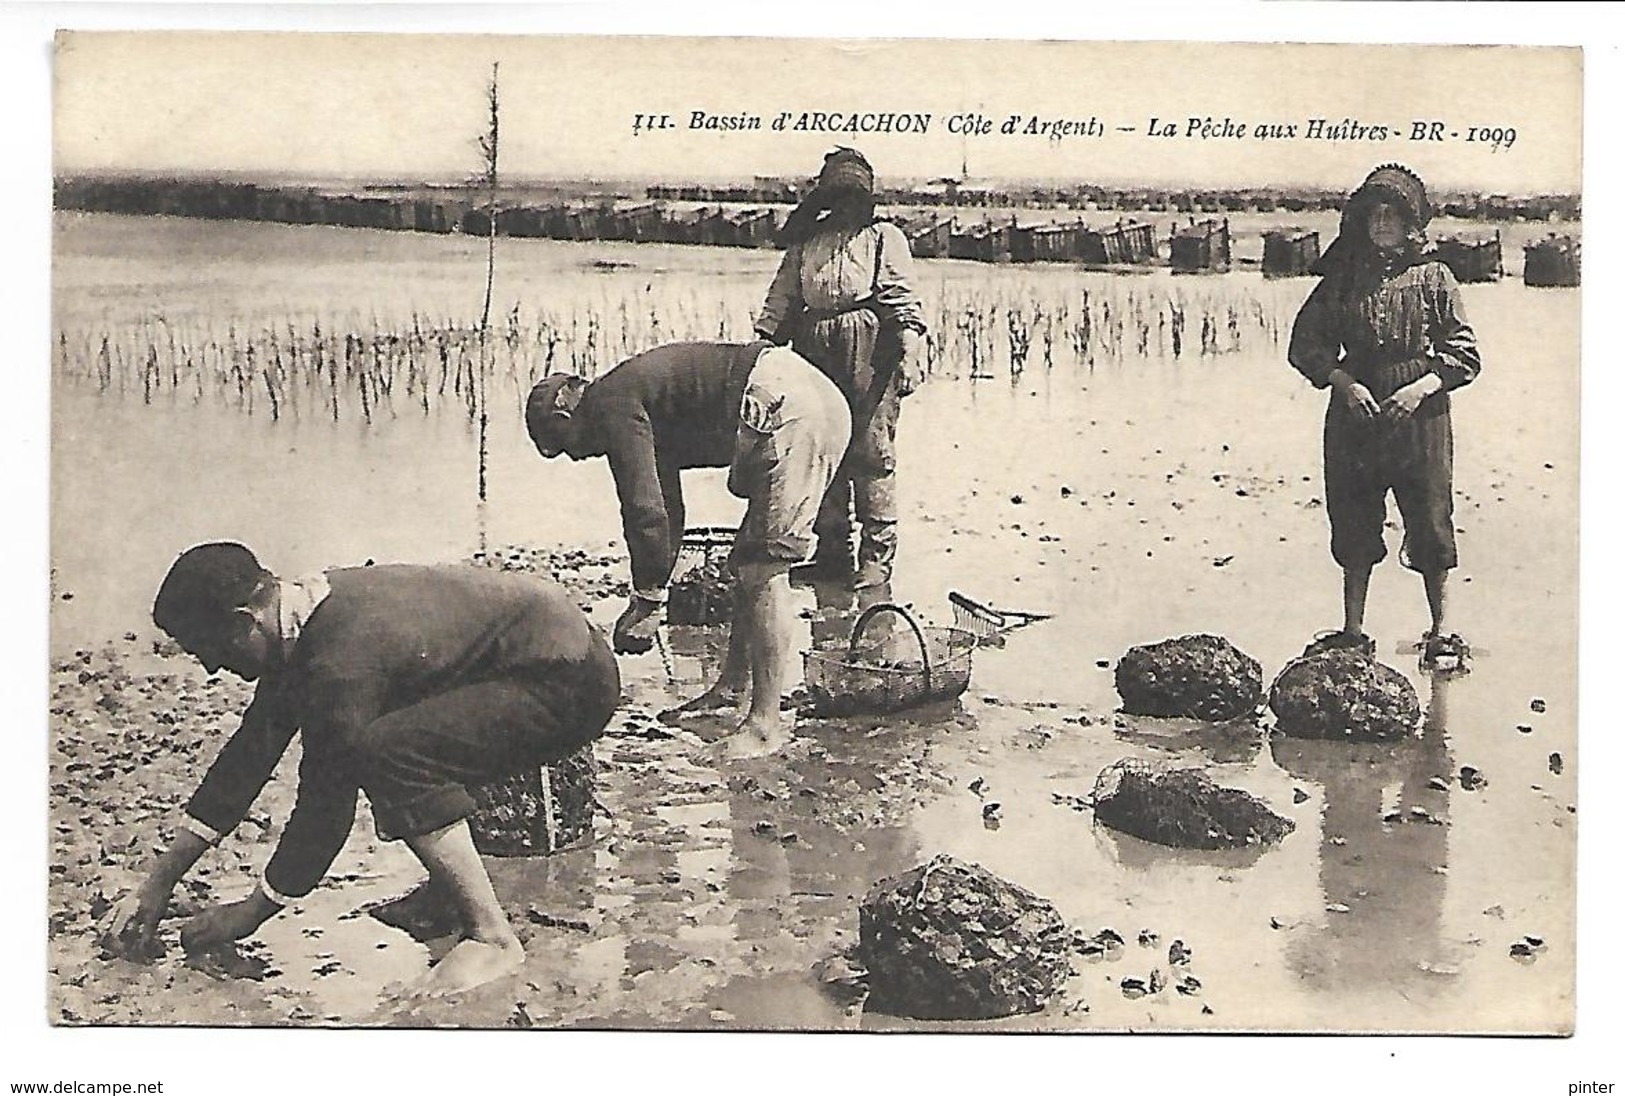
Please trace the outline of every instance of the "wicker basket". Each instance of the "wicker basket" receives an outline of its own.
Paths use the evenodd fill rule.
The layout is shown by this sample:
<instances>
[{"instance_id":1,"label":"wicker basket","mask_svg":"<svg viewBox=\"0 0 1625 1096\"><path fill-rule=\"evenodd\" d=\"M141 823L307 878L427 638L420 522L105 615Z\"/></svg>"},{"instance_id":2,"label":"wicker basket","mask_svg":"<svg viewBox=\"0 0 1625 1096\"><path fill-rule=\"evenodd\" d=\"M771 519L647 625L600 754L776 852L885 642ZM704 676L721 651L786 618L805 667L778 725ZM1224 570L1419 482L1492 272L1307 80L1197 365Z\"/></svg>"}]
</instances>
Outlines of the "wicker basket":
<instances>
[{"instance_id":1,"label":"wicker basket","mask_svg":"<svg viewBox=\"0 0 1625 1096\"><path fill-rule=\"evenodd\" d=\"M574 754L550 765L527 769L507 779L470 789L476 805L468 820L475 848L483 855L498 857L528 857L549 855L582 842L593 834L596 798L594 793L596 766L591 743Z\"/></svg>"},{"instance_id":2,"label":"wicker basket","mask_svg":"<svg viewBox=\"0 0 1625 1096\"><path fill-rule=\"evenodd\" d=\"M666 619L670 625L704 626L727 622L732 616L734 577L728 567L728 558L735 542L735 530L727 527L697 527L685 531L679 546L668 596Z\"/></svg>"},{"instance_id":3,"label":"wicker basket","mask_svg":"<svg viewBox=\"0 0 1625 1096\"><path fill-rule=\"evenodd\" d=\"M880 603L861 613L854 625L850 641L844 649L810 650L803 656L808 715L833 716L886 713L959 696L968 686L976 636L958 628L922 627L908 610L890 603ZM895 615L906 623L917 641L920 658L883 662L870 651L863 651L863 639L870 623L883 612Z\"/></svg>"}]
</instances>

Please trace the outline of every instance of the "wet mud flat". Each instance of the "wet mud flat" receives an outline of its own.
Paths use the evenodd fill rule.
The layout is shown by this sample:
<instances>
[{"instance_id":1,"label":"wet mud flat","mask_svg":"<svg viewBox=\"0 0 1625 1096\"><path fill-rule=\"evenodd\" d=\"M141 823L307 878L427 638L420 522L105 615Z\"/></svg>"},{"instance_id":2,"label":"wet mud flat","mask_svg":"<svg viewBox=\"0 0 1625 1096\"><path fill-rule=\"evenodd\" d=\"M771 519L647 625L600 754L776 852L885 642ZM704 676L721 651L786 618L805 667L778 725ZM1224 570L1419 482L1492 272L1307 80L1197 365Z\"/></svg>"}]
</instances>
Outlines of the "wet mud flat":
<instances>
[{"instance_id":1,"label":"wet mud flat","mask_svg":"<svg viewBox=\"0 0 1625 1096\"><path fill-rule=\"evenodd\" d=\"M149 966L100 958L93 923L143 866L148 835L177 811L247 702L247 687L176 657L146 623L152 592L177 550L202 538L237 536L289 577L366 560L465 561L482 542L503 564L558 573L607 629L625 596L626 563L607 469L537 461L516 415L492 420L490 506L472 506L473 436L453 417L402 413L373 423L250 419L201 404L60 386L53 392L53 621L50 711L50 1018L59 1023L1020 1030L1562 1031L1573 1018L1576 790L1577 370L1543 334L1572 324L1574 300L1501 284L1463 289L1486 354L1486 373L1456 399L1456 513L1464 563L1453 579L1452 623L1475 647L1472 673L1446 680L1421 673L1409 648L1426 621L1419 581L1391 560L1376 570L1366 619L1380 658L1410 680L1423 714L1415 735L1381 744L1284 738L1266 714L1225 723L1123 715L1114 670L1128 648L1195 633L1225 636L1272 678L1339 612L1318 472L1322 396L1301 383L1267 333L1235 353L1111 358L979 375L954 360L911 400L900 424L901 548L892 597L930 623L950 623L946 591L1053 616L976 652L970 687L956 703L894 717L801 721L796 744L777 757L719 766L705 752L727 719L695 719L674 732L652 716L714 675L722 633L669 627L657 651L621 661L626 703L595 750L601 806L591 841L547 858L488 862L529 957L520 975L452 1001L411 1001L398 994L446 946L383 925L364 909L410 891L422 873L403 848L375 841L366 809L324 884L231 955L187 963L166 920L167 955ZM856 947L864 895L943 853L979 866L1051 903L1075 940L1064 990L1039 1012L987 1021L919 1021L875 1008ZM1126 758L1201 771L1293 823L1280 840L1232 849L1167 849L1101 825L1091 799L1101 772ZM249 891L291 806L296 748L243 825L178 889L175 915ZM928 265L927 295L1072 296L1098 282L1066 270L974 271ZM798 590L799 648L845 642L858 606L839 591ZM322 267L316 289L365 308L375 292L367 256ZM726 524L739 516L715 475L686 477L691 524ZM63 287L84 308L122 307L121 290L90 293L113 276L67 257ZM399 280L420 302L464 284L426 259ZM740 267L720 283L743 318L768 271ZM267 263L274 298L314 292L292 259ZM1291 285L1257 298L1279 333L1291 318ZM188 454L191 495L166 492L177 444ZM541 248L526 249L538 293L557 277ZM251 295L260 272L232 269L219 292ZM240 490L245 467L279 468L252 497ZM710 269L674 255L668 284Z\"/></svg>"},{"instance_id":2,"label":"wet mud flat","mask_svg":"<svg viewBox=\"0 0 1625 1096\"><path fill-rule=\"evenodd\" d=\"M1485 992L1564 992L1566 927L1516 875L1469 881L1493 900L1467 911L1448 888L1469 855L1451 856L1451 834L1503 803L1526 830L1543 814L1549 832L1574 821L1567 802L1519 785L1515 773L1539 765L1552 792L1564 787L1535 729L1544 711L1505 732L1519 747L1517 764L1458 765L1447 740L1448 696L1471 678L1441 682L1418 738L1396 744L1285 739L1252 718L1224 724L1123 715L1110 707L973 691L963 701L896 716L801 722L797 742L774 758L717 764L706 747L729 726L721 716L668 728L653 713L715 670L720 632L669 629L660 654L628 663L627 702L595 749L600 807L591 840L546 858L488 860L500 896L528 951L523 972L452 1001L411 998L408 986L449 945L385 926L367 910L412 889L423 873L401 847L376 841L367 810L323 885L233 951L188 958L178 949L180 919L209 902L236 898L252 886L292 802L298 750L292 751L245 823L180 886L161 934L166 953L150 965L102 957L93 930L122 887L136 884L150 832L170 833L176 813L250 694L234 677L209 678L171 646L130 637L58 658L52 669L51 1012L56 1023L532 1027L807 1028L823 1030L1220 1030L1295 1027L1305 1012L1322 1027L1427 1028L1427 1011ZM1054 902L1069 930L1065 982L1041 1010L991 1021L919 1020L877 1009L859 946L860 905L873 886L949 850ZM1271 805L1299 831L1237 849L1185 850L1149 843L1101 824L1091 813L1097 774L1124 758L1194 767ZM602 617L614 610L608 561L582 553L494 551L490 563L560 575ZM853 617L842 596L798 594L808 630L838 635ZM1035 630L979 655L990 665L1043 639Z\"/></svg>"}]
</instances>

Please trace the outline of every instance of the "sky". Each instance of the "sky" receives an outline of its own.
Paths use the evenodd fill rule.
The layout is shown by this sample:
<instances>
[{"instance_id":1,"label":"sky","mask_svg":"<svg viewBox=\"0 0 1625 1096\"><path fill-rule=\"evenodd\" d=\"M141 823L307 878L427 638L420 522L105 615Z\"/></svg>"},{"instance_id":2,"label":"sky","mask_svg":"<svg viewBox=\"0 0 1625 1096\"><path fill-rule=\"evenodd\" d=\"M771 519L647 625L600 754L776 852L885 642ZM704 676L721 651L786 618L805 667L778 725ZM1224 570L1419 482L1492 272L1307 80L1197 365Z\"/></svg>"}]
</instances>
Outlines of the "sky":
<instances>
[{"instance_id":1,"label":"sky","mask_svg":"<svg viewBox=\"0 0 1625 1096\"><path fill-rule=\"evenodd\" d=\"M56 170L244 171L411 179L457 177L474 172L491 65L500 64L503 169L512 175L714 178L811 174L833 143L862 147L884 180L952 175L1160 182L1192 186L1289 185L1349 187L1379 161L1405 161L1437 187L1499 193L1576 192L1580 187L1581 54L1576 48L1234 44L1212 42L853 40L196 32L75 32L57 37L55 87ZM816 112L840 116L930 115L922 133L794 131L795 119ZM1385 140L1313 138L1308 123L1388 129ZM695 115L758 120L761 130L694 128ZM1027 132L1049 120L1096 132L1056 137ZM1418 123L1441 122L1440 140L1411 140ZM992 132L962 133L966 114L987 118ZM637 116L670 118L669 128L638 131ZM1501 135L1501 142L1476 140L1475 128Z\"/></svg>"}]
</instances>

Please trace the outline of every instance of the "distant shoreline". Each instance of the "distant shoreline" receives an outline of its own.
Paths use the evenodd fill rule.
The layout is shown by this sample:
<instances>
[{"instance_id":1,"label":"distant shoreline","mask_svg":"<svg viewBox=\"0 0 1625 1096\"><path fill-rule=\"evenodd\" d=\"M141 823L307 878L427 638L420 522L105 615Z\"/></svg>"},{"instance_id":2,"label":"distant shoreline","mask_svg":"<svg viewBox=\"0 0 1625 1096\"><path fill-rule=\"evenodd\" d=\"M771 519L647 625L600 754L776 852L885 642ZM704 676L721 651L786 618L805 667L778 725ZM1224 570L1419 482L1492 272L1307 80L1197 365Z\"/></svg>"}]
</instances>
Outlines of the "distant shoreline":
<instances>
[{"instance_id":1,"label":"distant shoreline","mask_svg":"<svg viewBox=\"0 0 1625 1096\"><path fill-rule=\"evenodd\" d=\"M262 203L341 205L351 202L436 203L469 211L482 205L478 192L466 181L294 176L270 173L63 172L54 177L55 208L113 212L161 212L193 216L242 216L249 219L282 220L279 216L257 215ZM1099 211L1161 213L1294 213L1341 209L1347 192L1306 186L1188 187L1148 184L1105 184L1079 180L941 180L879 187L876 198L882 206L966 210L1054 210L1072 213ZM505 208L551 202L687 202L709 205L791 206L808 189L809 180L763 176L747 182L707 182L582 178L513 178L499 188L499 200ZM1516 195L1439 191L1433 195L1436 215L1458 219L1500 222L1580 221L1581 197L1574 194ZM410 227L414 225L366 223L367 227Z\"/></svg>"}]
</instances>

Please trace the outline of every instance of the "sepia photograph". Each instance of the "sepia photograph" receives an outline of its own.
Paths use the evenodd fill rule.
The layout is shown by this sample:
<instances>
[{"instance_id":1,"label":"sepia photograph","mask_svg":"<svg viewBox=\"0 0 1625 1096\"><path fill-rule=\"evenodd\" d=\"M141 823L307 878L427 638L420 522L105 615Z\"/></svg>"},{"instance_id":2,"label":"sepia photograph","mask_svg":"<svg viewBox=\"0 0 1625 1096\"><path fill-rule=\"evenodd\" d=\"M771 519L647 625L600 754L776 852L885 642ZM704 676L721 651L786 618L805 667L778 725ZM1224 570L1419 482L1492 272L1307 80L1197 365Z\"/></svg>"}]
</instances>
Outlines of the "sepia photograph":
<instances>
[{"instance_id":1,"label":"sepia photograph","mask_svg":"<svg viewBox=\"0 0 1625 1096\"><path fill-rule=\"evenodd\" d=\"M57 27L50 49L49 344L17 366L48 377L48 657L44 727L44 1023L53 1028L611 1029L617 1032L1573 1036L1580 965L1580 867L1581 333L1585 71L1604 56L1571 44L1348 42L843 36L838 20L794 36Z\"/></svg>"}]
</instances>

